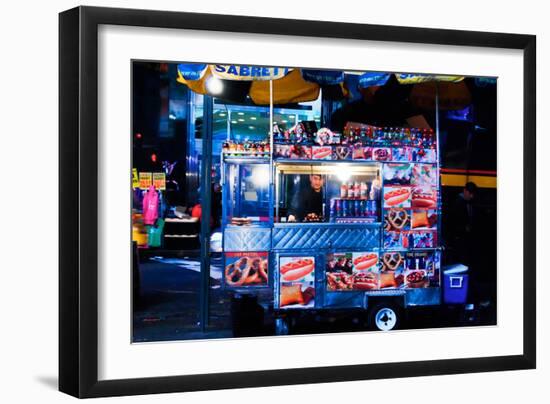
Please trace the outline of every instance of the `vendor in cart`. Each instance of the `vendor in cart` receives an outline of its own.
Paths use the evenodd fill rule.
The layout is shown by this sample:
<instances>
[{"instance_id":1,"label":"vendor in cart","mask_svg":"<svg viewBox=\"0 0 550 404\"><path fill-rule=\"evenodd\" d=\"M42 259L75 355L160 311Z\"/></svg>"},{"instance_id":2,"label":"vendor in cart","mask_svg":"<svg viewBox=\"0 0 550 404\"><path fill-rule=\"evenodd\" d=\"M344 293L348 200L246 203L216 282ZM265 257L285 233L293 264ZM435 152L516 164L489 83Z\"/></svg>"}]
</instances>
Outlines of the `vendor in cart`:
<instances>
[{"instance_id":1,"label":"vendor in cart","mask_svg":"<svg viewBox=\"0 0 550 404\"><path fill-rule=\"evenodd\" d=\"M309 176L309 182L308 186L299 190L294 194L289 209L288 222L304 221L320 221L323 215L323 193L324 179L321 175L313 174Z\"/></svg>"}]
</instances>

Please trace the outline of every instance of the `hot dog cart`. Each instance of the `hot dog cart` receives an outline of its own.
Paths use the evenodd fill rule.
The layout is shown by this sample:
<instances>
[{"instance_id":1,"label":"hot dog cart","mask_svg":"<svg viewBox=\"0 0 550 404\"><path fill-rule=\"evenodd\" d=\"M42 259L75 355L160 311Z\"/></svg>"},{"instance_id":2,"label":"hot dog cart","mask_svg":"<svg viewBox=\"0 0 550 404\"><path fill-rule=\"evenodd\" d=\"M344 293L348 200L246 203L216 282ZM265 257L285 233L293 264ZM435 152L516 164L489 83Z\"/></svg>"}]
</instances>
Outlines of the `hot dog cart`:
<instances>
[{"instance_id":1,"label":"hot dog cart","mask_svg":"<svg viewBox=\"0 0 550 404\"><path fill-rule=\"evenodd\" d=\"M440 273L441 252L439 244L440 194L438 150L436 133L430 129L376 127L348 121L342 133L333 132L328 128L316 128L314 122L301 122L283 133L275 124L266 142L244 145L227 142L223 145L222 160L223 209L222 220L224 267L222 284L226 288L242 293L253 293L266 289L273 292L273 306L280 332L285 332L285 320L297 312L348 309L375 310L371 317L378 329L393 329L397 324L399 311L411 306L436 305L441 303Z\"/></svg>"},{"instance_id":2,"label":"hot dog cart","mask_svg":"<svg viewBox=\"0 0 550 404\"><path fill-rule=\"evenodd\" d=\"M225 84L230 91L247 95L238 102L259 106L269 122L263 137L232 136L233 126L244 120L244 110L235 112L226 107L222 111L228 125L220 154L220 181L222 188L222 287L237 294L270 295L274 314L283 320L299 313L355 309L366 310L378 329L392 329L398 325L398 312L412 306L437 305L441 303L441 200L439 138L439 97L438 82L460 83L464 77L415 74L394 74L398 84L429 83L426 102L434 104L435 129L400 127L382 127L346 120L345 127L331 128L335 100L352 97L351 91L383 86L393 77L391 73L245 67L241 66L180 64L178 68L178 82L201 94L216 95ZM294 109L285 112L297 115L291 120L274 119L274 109L297 108L304 102L319 102L318 116L301 117ZM206 271L201 286L204 295L209 288ZM202 186L208 190L210 179L203 172ZM208 267L208 248L203 246L204 265ZM284 321L278 321L279 332L284 332ZM204 142L204 155L209 156L208 143ZM248 129L256 131L259 125L249 124ZM208 320L205 308L203 324Z\"/></svg>"}]
</instances>

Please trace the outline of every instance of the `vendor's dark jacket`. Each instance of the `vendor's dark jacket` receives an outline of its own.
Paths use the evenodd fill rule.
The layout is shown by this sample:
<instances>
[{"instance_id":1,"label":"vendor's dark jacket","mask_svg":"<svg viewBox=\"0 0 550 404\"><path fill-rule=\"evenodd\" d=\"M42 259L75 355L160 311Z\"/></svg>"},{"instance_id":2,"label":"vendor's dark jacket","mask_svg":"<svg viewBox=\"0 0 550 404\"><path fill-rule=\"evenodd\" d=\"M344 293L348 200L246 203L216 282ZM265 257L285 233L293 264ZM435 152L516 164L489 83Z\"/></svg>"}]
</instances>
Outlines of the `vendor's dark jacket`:
<instances>
[{"instance_id":1,"label":"vendor's dark jacket","mask_svg":"<svg viewBox=\"0 0 550 404\"><path fill-rule=\"evenodd\" d=\"M318 193L310 186L305 187L294 194L289 210L289 215L294 215L298 221L303 221L306 215L313 212L319 216L323 216L323 188Z\"/></svg>"}]
</instances>

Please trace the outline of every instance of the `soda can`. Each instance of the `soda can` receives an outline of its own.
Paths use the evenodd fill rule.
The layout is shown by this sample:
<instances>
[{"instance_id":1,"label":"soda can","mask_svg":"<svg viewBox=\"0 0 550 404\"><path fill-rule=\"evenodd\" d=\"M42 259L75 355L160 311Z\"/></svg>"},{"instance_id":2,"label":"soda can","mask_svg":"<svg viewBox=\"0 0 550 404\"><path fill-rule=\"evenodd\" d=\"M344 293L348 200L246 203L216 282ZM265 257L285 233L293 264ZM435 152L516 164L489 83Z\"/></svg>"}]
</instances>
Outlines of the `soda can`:
<instances>
[{"instance_id":1,"label":"soda can","mask_svg":"<svg viewBox=\"0 0 550 404\"><path fill-rule=\"evenodd\" d=\"M368 200L367 202L366 200L365 216L370 217L368 218L372 217L372 200Z\"/></svg>"},{"instance_id":2,"label":"soda can","mask_svg":"<svg viewBox=\"0 0 550 404\"><path fill-rule=\"evenodd\" d=\"M336 199L335 216L337 218L341 217L342 213L342 203L341 199Z\"/></svg>"},{"instance_id":3,"label":"soda can","mask_svg":"<svg viewBox=\"0 0 550 404\"><path fill-rule=\"evenodd\" d=\"M360 217L361 215L361 202L360 200L356 200L355 202L354 200L354 211L353 216L356 217Z\"/></svg>"},{"instance_id":4,"label":"soda can","mask_svg":"<svg viewBox=\"0 0 550 404\"><path fill-rule=\"evenodd\" d=\"M331 219L335 217L336 201L335 199L331 199L330 202L330 209L329 216Z\"/></svg>"},{"instance_id":5,"label":"soda can","mask_svg":"<svg viewBox=\"0 0 550 404\"><path fill-rule=\"evenodd\" d=\"M360 201L360 216L362 217L366 217L367 215L366 209L367 203L369 201L365 200L361 200L363 201Z\"/></svg>"},{"instance_id":6,"label":"soda can","mask_svg":"<svg viewBox=\"0 0 550 404\"><path fill-rule=\"evenodd\" d=\"M370 207L369 212L370 210L370 217L376 218L377 216L377 202L376 200L372 200L370 201L369 201L371 206Z\"/></svg>"},{"instance_id":7,"label":"soda can","mask_svg":"<svg viewBox=\"0 0 550 404\"><path fill-rule=\"evenodd\" d=\"M342 202L342 217L347 217L349 213L349 201L345 199Z\"/></svg>"}]
</instances>

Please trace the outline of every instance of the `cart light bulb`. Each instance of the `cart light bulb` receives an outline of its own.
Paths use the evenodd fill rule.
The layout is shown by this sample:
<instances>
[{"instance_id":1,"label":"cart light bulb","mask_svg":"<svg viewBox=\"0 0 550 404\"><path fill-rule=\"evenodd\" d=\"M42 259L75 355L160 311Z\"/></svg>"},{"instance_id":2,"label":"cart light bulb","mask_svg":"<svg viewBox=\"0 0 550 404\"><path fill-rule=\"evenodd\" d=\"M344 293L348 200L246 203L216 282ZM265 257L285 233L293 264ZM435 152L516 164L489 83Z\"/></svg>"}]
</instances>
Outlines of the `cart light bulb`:
<instances>
[{"instance_id":1,"label":"cart light bulb","mask_svg":"<svg viewBox=\"0 0 550 404\"><path fill-rule=\"evenodd\" d=\"M269 170L267 166L258 166L253 169L252 176L252 182L258 187L266 187L269 183Z\"/></svg>"},{"instance_id":2,"label":"cart light bulb","mask_svg":"<svg viewBox=\"0 0 550 404\"><path fill-rule=\"evenodd\" d=\"M213 95L217 95L222 93L223 91L223 82L219 79L216 77L211 76L208 80L207 79L206 85L208 92Z\"/></svg>"},{"instance_id":3,"label":"cart light bulb","mask_svg":"<svg viewBox=\"0 0 550 404\"><path fill-rule=\"evenodd\" d=\"M349 180L351 176L350 170L348 166L346 165L341 165L339 166L334 168L334 173L338 179L342 182Z\"/></svg>"}]
</instances>

